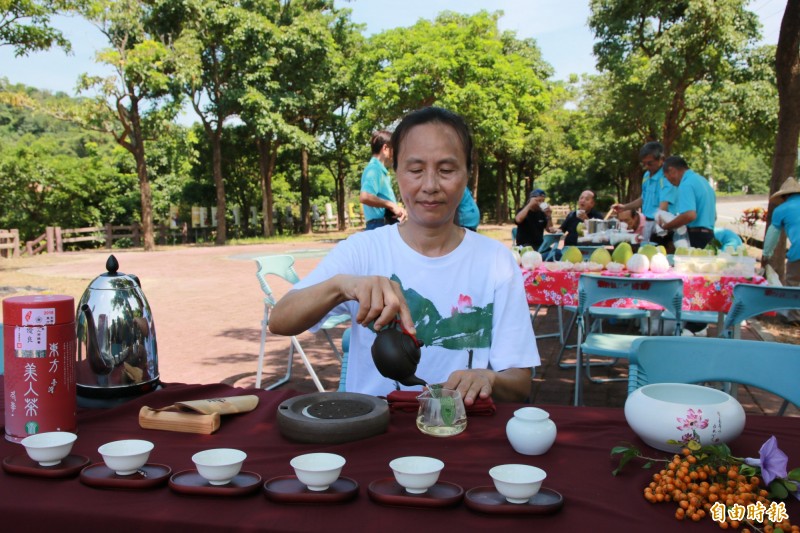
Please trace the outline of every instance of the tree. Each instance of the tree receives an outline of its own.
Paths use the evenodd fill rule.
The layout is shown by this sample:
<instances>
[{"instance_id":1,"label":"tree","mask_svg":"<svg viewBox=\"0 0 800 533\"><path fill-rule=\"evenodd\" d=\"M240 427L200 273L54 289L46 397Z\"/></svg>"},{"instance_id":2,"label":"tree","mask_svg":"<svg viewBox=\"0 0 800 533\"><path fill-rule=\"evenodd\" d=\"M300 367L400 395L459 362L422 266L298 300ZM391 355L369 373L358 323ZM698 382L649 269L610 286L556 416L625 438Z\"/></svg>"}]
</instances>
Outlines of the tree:
<instances>
[{"instance_id":1,"label":"tree","mask_svg":"<svg viewBox=\"0 0 800 533\"><path fill-rule=\"evenodd\" d=\"M139 185L143 241L145 251L153 251L155 246L151 188L146 159L145 141L148 137L152 139L174 119L179 107L180 99L171 95L169 56L167 47L145 28L151 13L147 4L137 0L103 0L92 4L86 12L87 18L95 22L112 47L99 53L98 60L114 68L117 75L105 78L82 75L79 86L82 91L96 90L97 96L83 106L82 120L87 127L111 134L117 143L134 156Z\"/></svg>"},{"instance_id":2,"label":"tree","mask_svg":"<svg viewBox=\"0 0 800 533\"><path fill-rule=\"evenodd\" d=\"M389 30L370 38L368 52L373 74L367 76L366 94L359 104L359 113L363 131L389 125L411 110L434 104L450 109L463 115L472 128L475 146L471 183L473 191L477 195L480 163L483 159L492 160L497 170L495 216L503 222L508 215L507 196L507 171L523 149L526 137L540 115L548 107L551 95L544 80L551 68L543 62L534 41L518 41L512 33L501 34L496 25L501 12L491 14L484 11L470 16L446 12L439 15L434 22L422 20L412 27Z\"/></svg>"},{"instance_id":3,"label":"tree","mask_svg":"<svg viewBox=\"0 0 800 533\"><path fill-rule=\"evenodd\" d=\"M597 39L594 49L600 71L608 76L606 81L611 91L607 97L616 116L612 129L620 136L635 134L638 138L638 146L649 140L661 140L668 154L674 150L683 135L690 133L693 144L699 144L725 122L726 112L729 118L737 100L746 107L740 113L746 116L748 100L741 98L741 85L762 71L753 72L748 69L748 61L754 52L752 46L759 34L757 16L745 9L748 0L666 0L659 2L644 0L592 0L589 24ZM636 197L640 190L636 180L628 189L628 198ZM630 155L631 171L627 173L635 176L636 156L634 151Z\"/></svg>"},{"instance_id":4,"label":"tree","mask_svg":"<svg viewBox=\"0 0 800 533\"><path fill-rule=\"evenodd\" d=\"M776 192L788 176L796 176L798 151L798 141L800 141L800 3L796 0L788 0L782 21L776 53L776 67L779 102L778 124L770 185L770 194ZM780 242L771 259L770 263L779 275L783 275L785 271L785 258L786 246L785 235L781 236ZM767 223L771 221L773 206L769 207ZM793 246L799 245L793 242Z\"/></svg>"},{"instance_id":5,"label":"tree","mask_svg":"<svg viewBox=\"0 0 800 533\"><path fill-rule=\"evenodd\" d=\"M201 121L212 150L212 173L216 192L217 224L215 240L216 245L224 245L227 237L225 182L222 165L222 139L225 121L238 114L241 86L238 76L245 71L250 52L241 45L255 19L240 3L233 0L187 0L177 1L163 0L158 7L158 15L164 25L174 32L174 40L171 44L176 60L177 69L176 78Z\"/></svg>"},{"instance_id":6,"label":"tree","mask_svg":"<svg viewBox=\"0 0 800 533\"><path fill-rule=\"evenodd\" d=\"M7 45L12 46L16 56L25 56L34 51L46 50L54 46L62 47L66 52L71 52L71 44L60 31L50 25L50 18L57 13L72 11L84 3L80 1L56 0L6 0L0 4L4 8L0 12L0 46Z\"/></svg>"}]
</instances>

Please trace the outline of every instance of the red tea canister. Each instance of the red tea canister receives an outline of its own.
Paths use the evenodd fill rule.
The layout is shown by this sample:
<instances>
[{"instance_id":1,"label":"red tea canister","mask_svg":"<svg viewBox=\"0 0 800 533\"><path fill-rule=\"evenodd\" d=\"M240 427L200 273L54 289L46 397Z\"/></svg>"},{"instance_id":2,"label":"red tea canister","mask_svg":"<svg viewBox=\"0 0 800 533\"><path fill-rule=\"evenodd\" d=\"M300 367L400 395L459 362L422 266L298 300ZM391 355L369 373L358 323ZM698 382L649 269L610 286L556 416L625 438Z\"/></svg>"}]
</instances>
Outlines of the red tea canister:
<instances>
[{"instance_id":1,"label":"red tea canister","mask_svg":"<svg viewBox=\"0 0 800 533\"><path fill-rule=\"evenodd\" d=\"M77 404L74 366L76 347L75 309L74 298L62 295L29 295L9 297L3 300L4 338L4 372L5 438L16 443L32 434L53 431L74 431L76 427L76 414Z\"/></svg>"}]
</instances>

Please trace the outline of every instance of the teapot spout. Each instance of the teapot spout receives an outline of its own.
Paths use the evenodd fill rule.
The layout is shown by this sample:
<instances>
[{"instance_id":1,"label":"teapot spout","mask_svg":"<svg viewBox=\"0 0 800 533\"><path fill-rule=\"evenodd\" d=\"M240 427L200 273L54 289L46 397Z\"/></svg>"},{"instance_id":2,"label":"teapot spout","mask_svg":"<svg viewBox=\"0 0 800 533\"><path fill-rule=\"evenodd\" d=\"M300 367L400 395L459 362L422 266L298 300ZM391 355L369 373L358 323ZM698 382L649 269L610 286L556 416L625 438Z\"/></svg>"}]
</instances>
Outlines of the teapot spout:
<instances>
[{"instance_id":1,"label":"teapot spout","mask_svg":"<svg viewBox=\"0 0 800 533\"><path fill-rule=\"evenodd\" d=\"M99 344L97 340L97 330L91 309L88 304L81 305L81 312L85 315L87 329L86 336L87 359L93 372L98 375L107 375L113 370L113 366L108 364L108 362L103 358Z\"/></svg>"},{"instance_id":2,"label":"teapot spout","mask_svg":"<svg viewBox=\"0 0 800 533\"><path fill-rule=\"evenodd\" d=\"M415 385L427 386L427 382L419 378L415 375L413 375L397 381L406 386L417 386Z\"/></svg>"}]
</instances>

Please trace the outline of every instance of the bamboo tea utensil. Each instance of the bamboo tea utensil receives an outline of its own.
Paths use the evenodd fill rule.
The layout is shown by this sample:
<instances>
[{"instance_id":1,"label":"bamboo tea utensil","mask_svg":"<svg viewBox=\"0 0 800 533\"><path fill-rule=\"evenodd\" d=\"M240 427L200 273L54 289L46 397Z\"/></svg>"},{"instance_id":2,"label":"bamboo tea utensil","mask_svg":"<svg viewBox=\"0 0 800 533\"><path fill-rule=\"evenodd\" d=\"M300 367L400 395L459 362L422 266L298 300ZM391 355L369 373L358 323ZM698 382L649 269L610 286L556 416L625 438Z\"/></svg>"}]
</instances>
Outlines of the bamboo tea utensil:
<instances>
[{"instance_id":1,"label":"bamboo tea utensil","mask_svg":"<svg viewBox=\"0 0 800 533\"><path fill-rule=\"evenodd\" d=\"M150 429L192 433L211 434L219 429L221 421L219 413L205 414L164 411L154 410L145 406L139 410L139 425L144 429Z\"/></svg>"},{"instance_id":2,"label":"bamboo tea utensil","mask_svg":"<svg viewBox=\"0 0 800 533\"><path fill-rule=\"evenodd\" d=\"M169 406L161 408L142 407L139 413L139 423L142 428L195 433L210 434L219 429L221 421L221 415L241 413L252 411L258 405L258 397L254 395L240 396L178 402Z\"/></svg>"}]
</instances>

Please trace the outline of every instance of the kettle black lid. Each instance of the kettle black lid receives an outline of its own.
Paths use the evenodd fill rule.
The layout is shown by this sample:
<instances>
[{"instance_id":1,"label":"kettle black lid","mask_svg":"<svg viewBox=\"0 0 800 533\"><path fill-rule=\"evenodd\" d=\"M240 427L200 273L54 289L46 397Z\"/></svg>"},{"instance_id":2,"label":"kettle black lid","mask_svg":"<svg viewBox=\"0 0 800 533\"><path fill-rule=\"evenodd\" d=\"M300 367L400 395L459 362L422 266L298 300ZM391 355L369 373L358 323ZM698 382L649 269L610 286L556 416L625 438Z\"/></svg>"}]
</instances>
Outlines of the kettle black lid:
<instances>
[{"instance_id":1,"label":"kettle black lid","mask_svg":"<svg viewBox=\"0 0 800 533\"><path fill-rule=\"evenodd\" d=\"M88 289L95 290L127 290L138 289L141 285L139 279L134 275L129 275L118 272L119 262L113 254L108 257L106 264L106 268L107 272L98 276L89 284Z\"/></svg>"}]
</instances>

